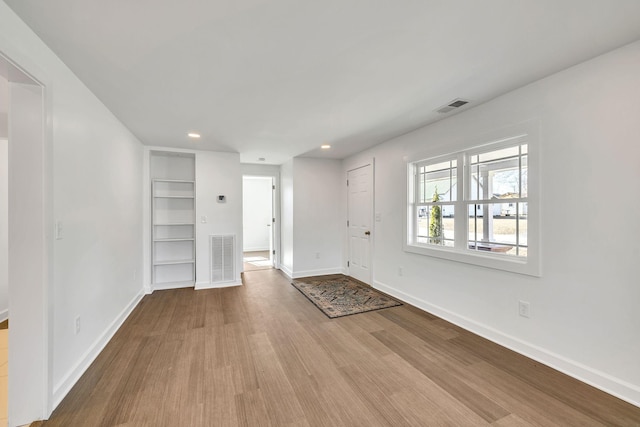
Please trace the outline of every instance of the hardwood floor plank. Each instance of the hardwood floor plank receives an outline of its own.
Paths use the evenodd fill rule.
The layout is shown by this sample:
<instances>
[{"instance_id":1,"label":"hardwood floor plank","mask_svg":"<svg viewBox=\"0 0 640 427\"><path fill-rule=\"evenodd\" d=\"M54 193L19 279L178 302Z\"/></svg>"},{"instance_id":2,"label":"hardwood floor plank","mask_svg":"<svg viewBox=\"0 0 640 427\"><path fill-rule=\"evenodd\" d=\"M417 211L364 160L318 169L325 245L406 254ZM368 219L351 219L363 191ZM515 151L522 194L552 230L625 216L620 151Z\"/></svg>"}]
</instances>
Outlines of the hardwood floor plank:
<instances>
[{"instance_id":1,"label":"hardwood floor plank","mask_svg":"<svg viewBox=\"0 0 640 427\"><path fill-rule=\"evenodd\" d=\"M395 407L393 403L389 398L393 394L386 392L383 379L387 376L376 375L376 379L368 375L372 373L368 366L363 369L356 365L350 365L339 369L343 374L350 384L352 388L362 395L371 411L379 414L381 420L383 420L391 426L397 426L410 425L408 421L399 410ZM378 370L376 373L381 374Z\"/></svg>"},{"instance_id":2,"label":"hardwood floor plank","mask_svg":"<svg viewBox=\"0 0 640 427\"><path fill-rule=\"evenodd\" d=\"M158 291L144 297L106 347L43 426L85 427L104 426L279 426L486 426L629 426L640 425L640 409L481 338L443 320L408 305L329 320L276 269L246 273L243 287L196 291L189 289Z\"/></svg>"},{"instance_id":3,"label":"hardwood floor plank","mask_svg":"<svg viewBox=\"0 0 640 427\"><path fill-rule=\"evenodd\" d=\"M339 424L339 419L332 418L332 414L325 409L329 407L329 404L320 392L315 378L305 362L303 353L302 355L297 346L304 345L305 339L298 339L298 331L291 333L283 333L281 329L275 329L269 334L269 339L273 344L274 351L275 351L286 376L305 415L305 419L312 425L335 425Z\"/></svg>"},{"instance_id":4,"label":"hardwood floor plank","mask_svg":"<svg viewBox=\"0 0 640 427\"><path fill-rule=\"evenodd\" d=\"M270 421L261 390L250 390L235 396L235 400L236 404L238 421L239 425L245 427L251 427L255 426L260 427L269 427L273 425Z\"/></svg>"},{"instance_id":5,"label":"hardwood floor plank","mask_svg":"<svg viewBox=\"0 0 640 427\"><path fill-rule=\"evenodd\" d=\"M402 310L384 310L380 314L428 344L431 349L440 353L449 358L454 358L462 364L469 365L476 363L481 359L453 344L449 340L457 337L459 334L441 326L432 326L430 321L418 318L410 312Z\"/></svg>"},{"instance_id":6,"label":"hardwood floor plank","mask_svg":"<svg viewBox=\"0 0 640 427\"><path fill-rule=\"evenodd\" d=\"M492 426L501 427L533 427L534 425L527 422L516 415L511 414L491 424Z\"/></svg>"},{"instance_id":7,"label":"hardwood floor plank","mask_svg":"<svg viewBox=\"0 0 640 427\"><path fill-rule=\"evenodd\" d=\"M493 400L509 411L518 413L521 421L525 421L531 425L543 426L557 424L569 427L574 426L600 426L604 425L584 414L575 410L554 398L542 392L536 388L485 362L481 362L467 370L466 374L469 379L469 384L477 389L481 387L483 393L491 396Z\"/></svg>"},{"instance_id":8,"label":"hardwood floor plank","mask_svg":"<svg viewBox=\"0 0 640 427\"><path fill-rule=\"evenodd\" d=\"M453 340L487 362L525 382L572 408L587 415L605 425L640 425L640 413L639 408L614 397L531 359L527 358L476 335L468 333Z\"/></svg>"},{"instance_id":9,"label":"hardwood floor plank","mask_svg":"<svg viewBox=\"0 0 640 427\"><path fill-rule=\"evenodd\" d=\"M282 425L302 421L305 417L304 413L288 380L266 333L249 336L250 347L253 354L256 367L256 372L260 388L263 392L263 396L270 421L275 425Z\"/></svg>"},{"instance_id":10,"label":"hardwood floor plank","mask_svg":"<svg viewBox=\"0 0 640 427\"><path fill-rule=\"evenodd\" d=\"M239 418L239 412L242 408L237 407L238 402L234 390L234 369L232 365L224 368L218 368L209 373L206 377L204 395L204 418L205 422L201 426L226 426L233 427L241 425ZM249 391L244 393L250 393Z\"/></svg>"},{"instance_id":11,"label":"hardwood floor plank","mask_svg":"<svg viewBox=\"0 0 640 427\"><path fill-rule=\"evenodd\" d=\"M144 361L148 360L157 352L159 344L157 339L149 338L141 341L133 350L133 354L123 372L113 393L115 400L101 416L102 420L99 425L106 426L121 424L129 421L132 416L132 410L136 404L136 400L139 396L139 391L143 386L143 379L146 373Z\"/></svg>"},{"instance_id":12,"label":"hardwood floor plank","mask_svg":"<svg viewBox=\"0 0 640 427\"><path fill-rule=\"evenodd\" d=\"M448 393L401 357L394 353L382 359L391 370L388 382L395 381L399 384L391 395L391 400L396 408L408 419L411 425L487 425L486 421L454 396Z\"/></svg>"},{"instance_id":13,"label":"hardwood floor plank","mask_svg":"<svg viewBox=\"0 0 640 427\"><path fill-rule=\"evenodd\" d=\"M225 341L225 346L229 352L229 360L233 367L235 390L239 393L252 390L257 390L259 386L254 359L254 354L251 350L249 338L241 324L235 323L224 325Z\"/></svg>"},{"instance_id":14,"label":"hardwood floor plank","mask_svg":"<svg viewBox=\"0 0 640 427\"><path fill-rule=\"evenodd\" d=\"M443 389L455 397L488 422L492 422L504 417L510 413L482 394L471 388L464 380L452 375L450 371L442 369L446 367L436 365L417 350L408 346L406 342L401 341L396 337L384 331L372 333L373 335L431 380L437 384Z\"/></svg>"}]
</instances>

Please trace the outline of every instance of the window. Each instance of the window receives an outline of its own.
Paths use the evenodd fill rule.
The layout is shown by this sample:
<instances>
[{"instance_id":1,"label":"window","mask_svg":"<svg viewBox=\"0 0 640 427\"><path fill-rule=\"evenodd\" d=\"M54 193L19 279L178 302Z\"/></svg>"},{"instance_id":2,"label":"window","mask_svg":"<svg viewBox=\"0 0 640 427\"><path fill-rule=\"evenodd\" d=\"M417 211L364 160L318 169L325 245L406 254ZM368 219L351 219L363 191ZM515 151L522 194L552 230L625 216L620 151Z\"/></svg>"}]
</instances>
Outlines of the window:
<instances>
[{"instance_id":1,"label":"window","mask_svg":"<svg viewBox=\"0 0 640 427\"><path fill-rule=\"evenodd\" d=\"M527 257L527 182L528 172L527 163L527 143L519 143L507 148L486 148L482 151L467 155L470 187L466 197L469 208L469 235L467 244L469 249L522 257Z\"/></svg>"},{"instance_id":2,"label":"window","mask_svg":"<svg viewBox=\"0 0 640 427\"><path fill-rule=\"evenodd\" d=\"M456 188L457 160L451 160L435 163L423 162L416 164L416 176L417 182L415 187L417 191L415 209L417 209L416 224L416 242L420 244L432 244L452 247L454 243L453 219L455 207L451 202L457 201Z\"/></svg>"},{"instance_id":3,"label":"window","mask_svg":"<svg viewBox=\"0 0 640 427\"><path fill-rule=\"evenodd\" d=\"M433 158L408 161L408 207L406 227L407 232L405 250L411 252L527 274L539 275L537 231L537 217L531 209L537 206L537 194L531 194L530 188L531 134L521 134L459 152Z\"/></svg>"}]
</instances>

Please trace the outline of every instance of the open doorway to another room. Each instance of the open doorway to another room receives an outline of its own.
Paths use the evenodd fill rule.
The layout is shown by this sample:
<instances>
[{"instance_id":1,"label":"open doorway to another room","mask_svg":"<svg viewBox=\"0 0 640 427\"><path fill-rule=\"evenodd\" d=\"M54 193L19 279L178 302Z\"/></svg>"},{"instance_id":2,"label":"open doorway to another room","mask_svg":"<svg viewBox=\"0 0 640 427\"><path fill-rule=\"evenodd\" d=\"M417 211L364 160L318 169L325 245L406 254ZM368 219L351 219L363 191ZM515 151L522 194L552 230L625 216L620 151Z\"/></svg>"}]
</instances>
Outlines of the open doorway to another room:
<instances>
[{"instance_id":1,"label":"open doorway to another room","mask_svg":"<svg viewBox=\"0 0 640 427\"><path fill-rule=\"evenodd\" d=\"M8 109L9 105L8 96L9 91L8 80L0 72L0 427L8 425L8 317L9 313L8 288L9 284L8 280Z\"/></svg>"},{"instance_id":2,"label":"open doorway to another room","mask_svg":"<svg viewBox=\"0 0 640 427\"><path fill-rule=\"evenodd\" d=\"M273 253L274 249L274 181L273 177L243 176L243 272L274 268L274 263Z\"/></svg>"}]
</instances>

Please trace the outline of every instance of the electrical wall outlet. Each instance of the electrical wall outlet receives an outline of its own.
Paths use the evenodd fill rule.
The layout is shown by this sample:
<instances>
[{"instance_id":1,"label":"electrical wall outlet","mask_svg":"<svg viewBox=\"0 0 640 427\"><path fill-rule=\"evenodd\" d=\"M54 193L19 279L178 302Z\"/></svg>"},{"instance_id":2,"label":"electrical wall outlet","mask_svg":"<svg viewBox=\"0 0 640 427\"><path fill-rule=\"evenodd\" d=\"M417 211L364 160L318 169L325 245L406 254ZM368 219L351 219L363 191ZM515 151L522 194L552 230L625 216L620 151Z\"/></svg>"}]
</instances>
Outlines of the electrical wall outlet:
<instances>
[{"instance_id":1,"label":"electrical wall outlet","mask_svg":"<svg viewBox=\"0 0 640 427\"><path fill-rule=\"evenodd\" d=\"M401 266L399 267L398 268L398 276L403 276L403 267Z\"/></svg>"},{"instance_id":2,"label":"electrical wall outlet","mask_svg":"<svg viewBox=\"0 0 640 427\"><path fill-rule=\"evenodd\" d=\"M75 334L78 335L80 331L81 327L81 320L80 316L77 316L75 319Z\"/></svg>"},{"instance_id":3,"label":"electrical wall outlet","mask_svg":"<svg viewBox=\"0 0 640 427\"><path fill-rule=\"evenodd\" d=\"M320 259L320 253L318 252L315 253L315 258L318 259Z\"/></svg>"},{"instance_id":4,"label":"electrical wall outlet","mask_svg":"<svg viewBox=\"0 0 640 427\"><path fill-rule=\"evenodd\" d=\"M519 315L522 317L529 318L530 316L530 303L525 301L519 301L518 303L518 307Z\"/></svg>"}]
</instances>

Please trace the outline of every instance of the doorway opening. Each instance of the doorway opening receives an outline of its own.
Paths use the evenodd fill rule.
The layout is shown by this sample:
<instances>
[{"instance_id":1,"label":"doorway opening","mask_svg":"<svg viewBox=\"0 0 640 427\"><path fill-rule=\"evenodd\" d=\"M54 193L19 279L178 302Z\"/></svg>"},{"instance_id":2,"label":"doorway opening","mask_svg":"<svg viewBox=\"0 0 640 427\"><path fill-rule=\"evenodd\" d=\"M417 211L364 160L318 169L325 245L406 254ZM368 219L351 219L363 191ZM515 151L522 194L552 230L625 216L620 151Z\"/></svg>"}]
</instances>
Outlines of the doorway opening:
<instances>
[{"instance_id":1,"label":"doorway opening","mask_svg":"<svg viewBox=\"0 0 640 427\"><path fill-rule=\"evenodd\" d=\"M46 230L53 229L51 218L51 159L45 137L49 128L45 126L45 87L0 53L0 138L3 142L0 149L0 196L3 209L0 217L0 320L10 319L7 348L0 353L8 355L3 372L7 374L0 383L4 389L2 407L8 425L21 425L46 418L49 412L51 364L49 334L48 287L51 274L50 258L52 241Z\"/></svg>"},{"instance_id":2,"label":"doorway opening","mask_svg":"<svg viewBox=\"0 0 640 427\"><path fill-rule=\"evenodd\" d=\"M274 204L274 195L275 185L273 177L253 176L243 176L243 272L268 269L274 268L274 228L275 223Z\"/></svg>"}]
</instances>

